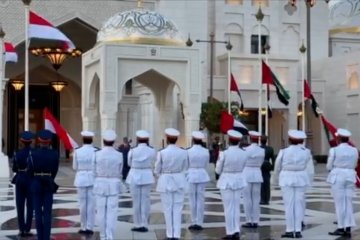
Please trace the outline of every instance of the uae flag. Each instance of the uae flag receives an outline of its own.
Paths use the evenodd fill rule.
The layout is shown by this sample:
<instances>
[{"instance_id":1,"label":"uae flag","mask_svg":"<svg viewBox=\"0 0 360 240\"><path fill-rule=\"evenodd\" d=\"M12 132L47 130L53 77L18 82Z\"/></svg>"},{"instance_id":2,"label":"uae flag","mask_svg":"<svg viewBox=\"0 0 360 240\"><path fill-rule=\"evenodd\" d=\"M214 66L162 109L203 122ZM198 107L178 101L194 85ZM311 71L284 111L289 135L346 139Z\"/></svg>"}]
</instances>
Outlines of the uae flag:
<instances>
[{"instance_id":1,"label":"uae flag","mask_svg":"<svg viewBox=\"0 0 360 240\"><path fill-rule=\"evenodd\" d=\"M65 49L74 49L75 47L74 43L64 34L58 29L55 27L47 20L42 17L31 11L30 10L29 21L29 37L32 38L46 39L51 40L55 40L63 42L65 46Z\"/></svg>"},{"instance_id":2,"label":"uae flag","mask_svg":"<svg viewBox=\"0 0 360 240\"><path fill-rule=\"evenodd\" d=\"M237 93L240 99L240 110L242 111L244 110L244 106L241 94L236 82L236 81L232 73L231 72L230 90L231 91L233 91Z\"/></svg>"},{"instance_id":3,"label":"uae flag","mask_svg":"<svg viewBox=\"0 0 360 240\"><path fill-rule=\"evenodd\" d=\"M271 70L269 66L263 61L262 62L262 83L264 84L271 85L275 86L276 90L276 93L280 102L281 102L285 105L288 105L289 103L290 97L288 93L284 88L273 72Z\"/></svg>"},{"instance_id":4,"label":"uae flag","mask_svg":"<svg viewBox=\"0 0 360 240\"><path fill-rule=\"evenodd\" d=\"M309 85L307 81L308 80L304 80L304 99L307 100L311 99L311 105L313 112L316 117L319 117L319 113L318 113L320 110L318 104L315 99L313 95Z\"/></svg>"},{"instance_id":5,"label":"uae flag","mask_svg":"<svg viewBox=\"0 0 360 240\"><path fill-rule=\"evenodd\" d=\"M78 147L78 145L73 139L67 132L60 124L47 108L45 108L43 113L45 122L45 129L46 129L57 135L62 142L63 142L65 149L70 151L71 150Z\"/></svg>"},{"instance_id":6,"label":"uae flag","mask_svg":"<svg viewBox=\"0 0 360 240\"><path fill-rule=\"evenodd\" d=\"M320 118L323 124L324 129L325 133L326 136L330 146L333 147L337 145L336 140L336 136L335 134L337 130L337 128L331 123L322 115L320 115Z\"/></svg>"},{"instance_id":7,"label":"uae flag","mask_svg":"<svg viewBox=\"0 0 360 240\"><path fill-rule=\"evenodd\" d=\"M238 131L244 135L248 135L248 130L247 128L241 121L234 119L234 117L226 111L222 111L221 114L221 116L220 129L223 134L226 134L228 130L233 129L237 131Z\"/></svg>"},{"instance_id":8,"label":"uae flag","mask_svg":"<svg viewBox=\"0 0 360 240\"><path fill-rule=\"evenodd\" d=\"M14 47L10 42L6 42L4 43L5 55L5 62L15 62L15 64L18 60L18 56Z\"/></svg>"}]
</instances>

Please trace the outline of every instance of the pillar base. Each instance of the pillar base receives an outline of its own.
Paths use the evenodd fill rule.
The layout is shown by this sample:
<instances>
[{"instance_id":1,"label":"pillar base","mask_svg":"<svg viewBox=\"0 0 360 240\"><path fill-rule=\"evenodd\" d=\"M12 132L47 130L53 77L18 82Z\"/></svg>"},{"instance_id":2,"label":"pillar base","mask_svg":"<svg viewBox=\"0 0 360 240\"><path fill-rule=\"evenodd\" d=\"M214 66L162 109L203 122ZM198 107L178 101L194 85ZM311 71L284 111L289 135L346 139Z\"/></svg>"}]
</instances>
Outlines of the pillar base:
<instances>
[{"instance_id":1,"label":"pillar base","mask_svg":"<svg viewBox=\"0 0 360 240\"><path fill-rule=\"evenodd\" d=\"M10 171L9 166L8 156L6 155L2 152L0 152L0 178L4 178L9 179L10 175Z\"/></svg>"}]
</instances>

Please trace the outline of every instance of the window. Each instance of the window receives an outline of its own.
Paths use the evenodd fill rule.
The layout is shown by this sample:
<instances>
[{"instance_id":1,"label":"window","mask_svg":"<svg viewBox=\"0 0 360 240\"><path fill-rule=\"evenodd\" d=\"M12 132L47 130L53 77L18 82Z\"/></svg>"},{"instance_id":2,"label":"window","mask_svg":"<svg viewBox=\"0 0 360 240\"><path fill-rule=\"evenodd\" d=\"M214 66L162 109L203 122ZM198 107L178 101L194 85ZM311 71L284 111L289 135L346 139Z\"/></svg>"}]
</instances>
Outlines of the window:
<instances>
[{"instance_id":1,"label":"window","mask_svg":"<svg viewBox=\"0 0 360 240\"><path fill-rule=\"evenodd\" d=\"M132 93L132 81L133 83L132 79L128 81L127 81L125 85L125 94L127 95L131 95Z\"/></svg>"},{"instance_id":2,"label":"window","mask_svg":"<svg viewBox=\"0 0 360 240\"><path fill-rule=\"evenodd\" d=\"M243 0L225 0L225 4L230 5L242 5Z\"/></svg>"},{"instance_id":3,"label":"window","mask_svg":"<svg viewBox=\"0 0 360 240\"><path fill-rule=\"evenodd\" d=\"M264 7L268 7L269 5L269 1L267 0L252 0L252 6L260 7L258 6Z\"/></svg>"},{"instance_id":4,"label":"window","mask_svg":"<svg viewBox=\"0 0 360 240\"><path fill-rule=\"evenodd\" d=\"M259 52L258 45L258 35L251 35L251 53L256 54L260 53ZM268 42L269 36L265 35L262 35L260 36L261 40L261 53L264 54L266 53L264 48L267 42Z\"/></svg>"}]
</instances>

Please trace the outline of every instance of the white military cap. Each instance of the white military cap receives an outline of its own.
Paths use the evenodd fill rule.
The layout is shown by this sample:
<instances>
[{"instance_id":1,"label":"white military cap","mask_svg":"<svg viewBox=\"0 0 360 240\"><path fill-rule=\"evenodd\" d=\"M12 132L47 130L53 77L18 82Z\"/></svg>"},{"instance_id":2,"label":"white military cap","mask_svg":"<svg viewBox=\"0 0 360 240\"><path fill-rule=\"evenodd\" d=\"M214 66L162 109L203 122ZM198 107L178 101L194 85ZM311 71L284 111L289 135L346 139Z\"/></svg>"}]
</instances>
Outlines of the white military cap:
<instances>
[{"instance_id":1,"label":"white military cap","mask_svg":"<svg viewBox=\"0 0 360 240\"><path fill-rule=\"evenodd\" d=\"M288 131L288 135L290 138L297 139L306 139L307 137L304 131L292 129Z\"/></svg>"},{"instance_id":2,"label":"white military cap","mask_svg":"<svg viewBox=\"0 0 360 240\"><path fill-rule=\"evenodd\" d=\"M201 140L205 138L205 135L200 131L193 131L192 134L192 138Z\"/></svg>"},{"instance_id":3,"label":"white military cap","mask_svg":"<svg viewBox=\"0 0 360 240\"><path fill-rule=\"evenodd\" d=\"M171 128L166 128L168 129L164 129L166 130L164 131L166 136L171 137L177 137L181 134L180 133L177 129Z\"/></svg>"},{"instance_id":4,"label":"white military cap","mask_svg":"<svg viewBox=\"0 0 360 240\"><path fill-rule=\"evenodd\" d=\"M260 137L261 135L259 132L255 131L250 131L248 132L251 137Z\"/></svg>"},{"instance_id":5,"label":"white military cap","mask_svg":"<svg viewBox=\"0 0 360 240\"><path fill-rule=\"evenodd\" d=\"M239 132L235 130L228 130L227 133L228 136L233 139L239 139L239 141L242 137L242 134Z\"/></svg>"},{"instance_id":6,"label":"white military cap","mask_svg":"<svg viewBox=\"0 0 360 240\"><path fill-rule=\"evenodd\" d=\"M84 137L94 137L95 134L93 134L95 133L87 130L85 130L81 132L81 136Z\"/></svg>"},{"instance_id":7,"label":"white military cap","mask_svg":"<svg viewBox=\"0 0 360 240\"><path fill-rule=\"evenodd\" d=\"M346 129L338 128L336 132L336 136L346 137L350 137L351 136L351 132L350 131Z\"/></svg>"},{"instance_id":8,"label":"white military cap","mask_svg":"<svg viewBox=\"0 0 360 240\"><path fill-rule=\"evenodd\" d=\"M136 137L140 139L147 139L151 136L150 135L146 130L140 130L136 131Z\"/></svg>"},{"instance_id":9,"label":"white military cap","mask_svg":"<svg viewBox=\"0 0 360 240\"><path fill-rule=\"evenodd\" d=\"M108 141L115 141L117 136L114 130L105 130L102 135L103 139L103 140Z\"/></svg>"}]
</instances>

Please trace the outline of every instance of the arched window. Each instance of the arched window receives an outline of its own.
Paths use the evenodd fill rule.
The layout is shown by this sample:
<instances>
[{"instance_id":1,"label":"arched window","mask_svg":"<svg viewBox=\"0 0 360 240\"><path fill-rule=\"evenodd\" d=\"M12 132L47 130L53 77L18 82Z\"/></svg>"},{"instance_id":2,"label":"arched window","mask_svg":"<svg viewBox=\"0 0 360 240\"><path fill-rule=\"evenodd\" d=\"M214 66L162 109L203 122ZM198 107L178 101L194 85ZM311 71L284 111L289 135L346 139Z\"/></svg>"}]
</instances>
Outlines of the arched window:
<instances>
[{"instance_id":1,"label":"arched window","mask_svg":"<svg viewBox=\"0 0 360 240\"><path fill-rule=\"evenodd\" d=\"M259 39L258 30L258 26L257 26L253 28L253 29L251 37L251 53L254 54L258 54L259 52ZM269 32L268 29L264 26L262 24L261 29L261 33L260 37L261 45L261 53L265 54L265 48L264 48L267 42L270 46Z\"/></svg>"},{"instance_id":2,"label":"arched window","mask_svg":"<svg viewBox=\"0 0 360 240\"><path fill-rule=\"evenodd\" d=\"M240 25L239 25L235 23L230 23L232 24L227 25L225 30L224 39L229 40L230 40L231 43L233 47L232 50L233 52L237 52L238 53L243 52L243 31Z\"/></svg>"}]
</instances>

